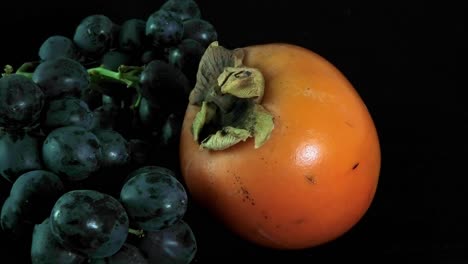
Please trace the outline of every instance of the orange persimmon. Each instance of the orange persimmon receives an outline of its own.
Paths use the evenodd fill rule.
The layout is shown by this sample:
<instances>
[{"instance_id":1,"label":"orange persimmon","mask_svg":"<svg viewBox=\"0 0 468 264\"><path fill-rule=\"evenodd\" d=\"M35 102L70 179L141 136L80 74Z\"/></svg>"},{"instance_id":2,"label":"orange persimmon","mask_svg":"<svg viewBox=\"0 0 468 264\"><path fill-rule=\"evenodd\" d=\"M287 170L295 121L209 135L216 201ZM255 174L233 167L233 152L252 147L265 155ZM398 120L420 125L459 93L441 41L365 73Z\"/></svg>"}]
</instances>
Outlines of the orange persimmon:
<instances>
[{"instance_id":1,"label":"orange persimmon","mask_svg":"<svg viewBox=\"0 0 468 264\"><path fill-rule=\"evenodd\" d=\"M302 249L322 244L338 238L353 227L365 214L374 198L380 173L381 157L378 134L367 107L353 86L339 70L327 60L308 49L291 44L279 43L255 45L232 50L225 49L215 42L209 46L202 59L197 77L197 84L192 91L182 127L180 142L180 161L182 175L189 192L194 201L207 208L228 228L243 238L259 245L280 249Z\"/></svg>"}]
</instances>

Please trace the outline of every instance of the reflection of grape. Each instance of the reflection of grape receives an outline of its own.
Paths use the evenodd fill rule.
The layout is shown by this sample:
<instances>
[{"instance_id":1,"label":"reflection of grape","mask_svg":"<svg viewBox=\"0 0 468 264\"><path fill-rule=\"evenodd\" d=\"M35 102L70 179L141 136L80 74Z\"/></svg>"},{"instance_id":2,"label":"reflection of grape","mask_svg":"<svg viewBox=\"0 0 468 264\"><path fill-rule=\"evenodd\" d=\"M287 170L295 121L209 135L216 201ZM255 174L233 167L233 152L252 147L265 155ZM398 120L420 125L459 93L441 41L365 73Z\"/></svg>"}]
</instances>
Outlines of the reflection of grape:
<instances>
[{"instance_id":1,"label":"reflection of grape","mask_svg":"<svg viewBox=\"0 0 468 264\"><path fill-rule=\"evenodd\" d=\"M143 253L147 256L149 263L168 264L187 264L192 261L197 251L197 243L193 232L188 224L182 220L160 231L151 232L147 232L146 236L141 240L138 246Z\"/></svg>"},{"instance_id":2,"label":"reflection of grape","mask_svg":"<svg viewBox=\"0 0 468 264\"><path fill-rule=\"evenodd\" d=\"M168 227L183 218L187 208L187 195L185 190L181 183L177 180L174 173L170 170L160 167L154 166L147 168L141 169L124 184L120 195L120 199L134 223L144 230L151 231L159 230Z\"/></svg>"},{"instance_id":3,"label":"reflection of grape","mask_svg":"<svg viewBox=\"0 0 468 264\"><path fill-rule=\"evenodd\" d=\"M128 234L129 220L124 208L116 199L109 195L91 190L75 190L66 193L57 200L51 212L50 221L51 230L55 238L66 247L83 253L90 257L97 258L107 257L116 253L122 246L126 240Z\"/></svg>"},{"instance_id":4,"label":"reflection of grape","mask_svg":"<svg viewBox=\"0 0 468 264\"><path fill-rule=\"evenodd\" d=\"M74 264L85 263L87 257L64 247L59 243L57 241L51 232L50 223L50 219L46 218L43 222L35 226L32 234L31 257L32 264L50 264L54 263L67 264Z\"/></svg>"}]
</instances>

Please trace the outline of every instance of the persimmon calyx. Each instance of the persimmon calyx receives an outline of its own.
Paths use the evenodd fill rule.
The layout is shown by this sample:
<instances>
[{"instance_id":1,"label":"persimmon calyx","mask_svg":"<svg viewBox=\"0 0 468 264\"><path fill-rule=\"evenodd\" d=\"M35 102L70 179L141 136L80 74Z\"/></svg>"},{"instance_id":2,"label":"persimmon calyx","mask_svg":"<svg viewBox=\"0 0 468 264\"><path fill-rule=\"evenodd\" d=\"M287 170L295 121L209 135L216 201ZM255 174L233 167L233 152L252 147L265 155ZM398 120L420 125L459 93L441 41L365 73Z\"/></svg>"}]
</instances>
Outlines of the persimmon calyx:
<instances>
[{"instance_id":1,"label":"persimmon calyx","mask_svg":"<svg viewBox=\"0 0 468 264\"><path fill-rule=\"evenodd\" d=\"M207 49L201 59L197 75L197 82L190 95L189 103L201 107L192 124L192 132L194 140L200 144L200 148L212 150L224 150L251 137L255 139L255 148L261 147L268 139L274 127L273 116L261 104L264 93L265 83L262 73L257 69L243 65L244 49L229 50L218 45L218 42L213 42Z\"/></svg>"}]
</instances>

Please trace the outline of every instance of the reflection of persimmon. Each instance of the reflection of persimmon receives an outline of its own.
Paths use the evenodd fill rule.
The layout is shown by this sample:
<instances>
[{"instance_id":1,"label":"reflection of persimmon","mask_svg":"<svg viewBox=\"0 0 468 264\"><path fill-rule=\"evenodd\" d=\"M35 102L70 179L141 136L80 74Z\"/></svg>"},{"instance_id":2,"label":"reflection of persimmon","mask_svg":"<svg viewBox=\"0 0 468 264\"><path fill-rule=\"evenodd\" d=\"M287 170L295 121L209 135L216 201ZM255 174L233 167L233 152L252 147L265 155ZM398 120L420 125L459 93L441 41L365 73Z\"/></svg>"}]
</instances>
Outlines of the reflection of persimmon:
<instances>
[{"instance_id":1,"label":"reflection of persimmon","mask_svg":"<svg viewBox=\"0 0 468 264\"><path fill-rule=\"evenodd\" d=\"M180 146L181 169L188 190L196 202L206 207L230 229L247 240L268 247L286 249L297 249L310 247L330 241L344 234L360 220L372 203L378 182L381 162L379 139L372 119L362 99L341 72L325 59L311 51L294 45L277 43L252 46L234 50L228 50L214 43L206 51L200 64L197 84L192 92L182 128Z\"/></svg>"}]
</instances>

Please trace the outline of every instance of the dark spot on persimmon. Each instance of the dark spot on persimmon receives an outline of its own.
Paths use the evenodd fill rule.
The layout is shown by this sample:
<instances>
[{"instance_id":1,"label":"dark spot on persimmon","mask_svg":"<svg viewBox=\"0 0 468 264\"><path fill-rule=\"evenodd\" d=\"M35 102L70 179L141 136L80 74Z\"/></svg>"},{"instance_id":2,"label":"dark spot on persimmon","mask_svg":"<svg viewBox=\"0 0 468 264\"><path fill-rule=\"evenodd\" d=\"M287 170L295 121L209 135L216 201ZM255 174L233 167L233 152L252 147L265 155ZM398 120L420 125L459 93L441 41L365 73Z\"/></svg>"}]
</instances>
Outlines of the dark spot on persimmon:
<instances>
[{"instance_id":1,"label":"dark spot on persimmon","mask_svg":"<svg viewBox=\"0 0 468 264\"><path fill-rule=\"evenodd\" d=\"M354 127L350 122L346 121L345 120L345 124L349 126L350 127Z\"/></svg>"},{"instance_id":2,"label":"dark spot on persimmon","mask_svg":"<svg viewBox=\"0 0 468 264\"><path fill-rule=\"evenodd\" d=\"M310 183L313 184L317 183L316 182L316 180L314 176L312 175L305 175L306 180Z\"/></svg>"},{"instance_id":3,"label":"dark spot on persimmon","mask_svg":"<svg viewBox=\"0 0 468 264\"><path fill-rule=\"evenodd\" d=\"M354 170L359 166L359 162L358 162L353 165L352 170Z\"/></svg>"},{"instance_id":4,"label":"dark spot on persimmon","mask_svg":"<svg viewBox=\"0 0 468 264\"><path fill-rule=\"evenodd\" d=\"M298 218L300 219L296 219L293 223L297 225L303 224L305 221L305 219L303 218Z\"/></svg>"}]
</instances>

